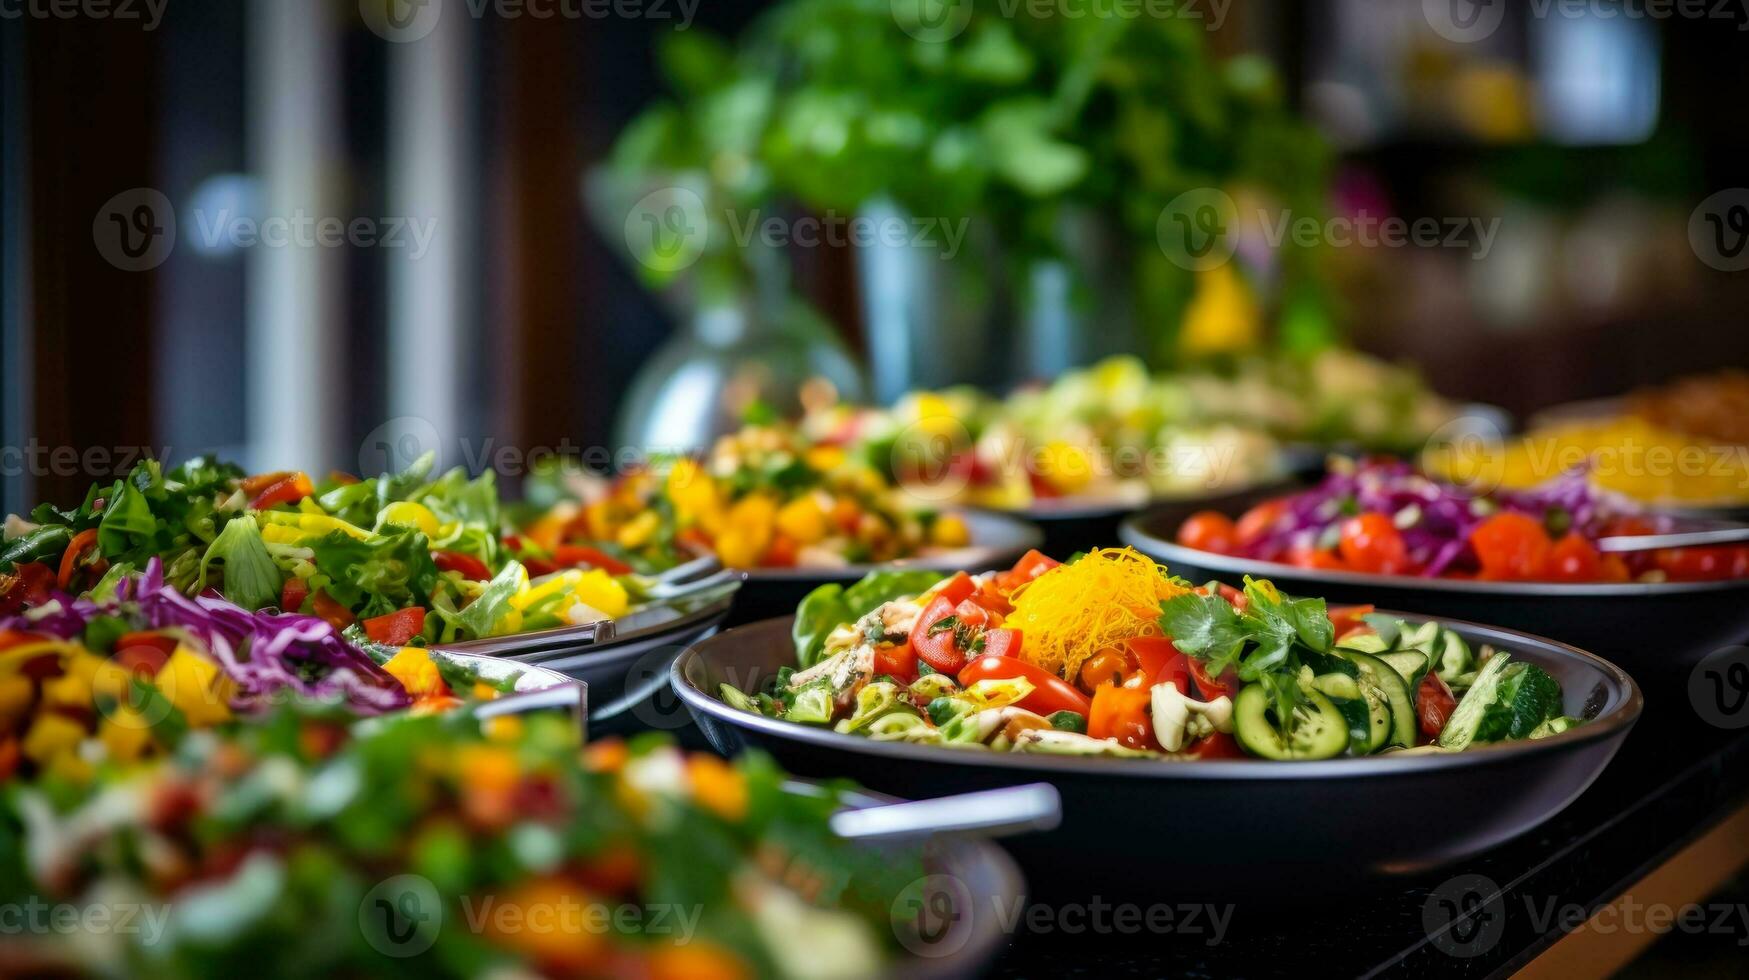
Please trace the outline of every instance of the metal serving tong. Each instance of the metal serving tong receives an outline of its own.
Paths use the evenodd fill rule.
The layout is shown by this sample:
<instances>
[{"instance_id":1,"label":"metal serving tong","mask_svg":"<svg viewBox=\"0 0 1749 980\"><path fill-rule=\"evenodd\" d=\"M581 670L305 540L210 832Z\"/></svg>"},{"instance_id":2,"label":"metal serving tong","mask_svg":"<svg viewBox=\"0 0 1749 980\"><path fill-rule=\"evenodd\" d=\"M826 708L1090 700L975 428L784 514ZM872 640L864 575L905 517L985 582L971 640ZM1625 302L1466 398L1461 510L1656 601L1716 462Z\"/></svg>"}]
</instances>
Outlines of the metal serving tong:
<instances>
[{"instance_id":1,"label":"metal serving tong","mask_svg":"<svg viewBox=\"0 0 1749 980\"><path fill-rule=\"evenodd\" d=\"M830 818L831 829L840 838L869 841L898 841L943 834L953 834L994 837L1054 829L1061 823L1061 798L1056 788L1044 782L838 812Z\"/></svg>"},{"instance_id":2,"label":"metal serving tong","mask_svg":"<svg viewBox=\"0 0 1749 980\"><path fill-rule=\"evenodd\" d=\"M1600 552L1611 553L1627 553L1672 548L1705 546L1749 542L1749 525L1730 525L1703 530L1642 535L1602 537L1594 543Z\"/></svg>"}]
</instances>

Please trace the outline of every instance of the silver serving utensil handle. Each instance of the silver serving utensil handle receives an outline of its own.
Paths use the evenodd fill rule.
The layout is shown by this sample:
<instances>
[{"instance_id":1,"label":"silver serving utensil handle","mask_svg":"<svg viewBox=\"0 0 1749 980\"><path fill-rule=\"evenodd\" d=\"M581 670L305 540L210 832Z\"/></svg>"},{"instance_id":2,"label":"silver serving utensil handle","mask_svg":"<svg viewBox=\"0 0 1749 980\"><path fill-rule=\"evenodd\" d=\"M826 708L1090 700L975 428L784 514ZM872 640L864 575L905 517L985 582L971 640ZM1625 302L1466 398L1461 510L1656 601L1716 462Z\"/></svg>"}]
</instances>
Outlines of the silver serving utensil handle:
<instances>
[{"instance_id":1,"label":"silver serving utensil handle","mask_svg":"<svg viewBox=\"0 0 1749 980\"><path fill-rule=\"evenodd\" d=\"M745 572L729 569L722 569L712 574L682 582L660 582L647 590L647 596L651 601L664 602L699 594L739 582L745 578Z\"/></svg>"},{"instance_id":2,"label":"silver serving utensil handle","mask_svg":"<svg viewBox=\"0 0 1749 980\"><path fill-rule=\"evenodd\" d=\"M841 811L830 818L831 829L840 838L871 841L912 839L940 834L963 834L992 837L1055 829L1061 822L1061 798L1056 788L1044 782L930 799Z\"/></svg>"},{"instance_id":3,"label":"silver serving utensil handle","mask_svg":"<svg viewBox=\"0 0 1749 980\"><path fill-rule=\"evenodd\" d=\"M707 555L679 565L654 576L653 581L658 585L665 585L695 579L721 568L721 563L715 555Z\"/></svg>"},{"instance_id":4,"label":"silver serving utensil handle","mask_svg":"<svg viewBox=\"0 0 1749 980\"><path fill-rule=\"evenodd\" d=\"M1596 547L1601 553L1625 553L1674 548L1702 546L1749 542L1749 525L1694 531L1641 535L1604 537L1596 540Z\"/></svg>"}]
</instances>

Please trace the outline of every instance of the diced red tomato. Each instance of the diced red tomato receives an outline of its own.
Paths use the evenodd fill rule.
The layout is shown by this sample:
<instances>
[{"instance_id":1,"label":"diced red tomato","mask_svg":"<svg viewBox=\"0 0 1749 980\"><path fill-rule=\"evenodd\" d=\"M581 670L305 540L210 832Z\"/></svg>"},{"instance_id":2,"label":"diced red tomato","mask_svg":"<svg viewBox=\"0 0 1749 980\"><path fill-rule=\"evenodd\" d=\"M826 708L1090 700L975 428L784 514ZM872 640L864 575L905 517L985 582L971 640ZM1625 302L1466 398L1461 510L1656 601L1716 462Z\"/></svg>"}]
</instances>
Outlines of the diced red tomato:
<instances>
[{"instance_id":1,"label":"diced red tomato","mask_svg":"<svg viewBox=\"0 0 1749 980\"><path fill-rule=\"evenodd\" d=\"M56 571L41 561L16 564L12 575L0 574L0 613L12 614L27 606L34 606L46 600L56 583Z\"/></svg>"},{"instance_id":2,"label":"diced red tomato","mask_svg":"<svg viewBox=\"0 0 1749 980\"><path fill-rule=\"evenodd\" d=\"M431 554L438 571L452 571L460 573L466 579L477 581L489 581L492 577L491 571L484 561L472 555L449 551L436 551ZM524 561L525 566L529 565L530 561Z\"/></svg>"},{"instance_id":3,"label":"diced red tomato","mask_svg":"<svg viewBox=\"0 0 1749 980\"><path fill-rule=\"evenodd\" d=\"M758 561L762 567L781 568L795 567L800 549L796 540L784 534L779 533L774 535L766 552Z\"/></svg>"},{"instance_id":4,"label":"diced red tomato","mask_svg":"<svg viewBox=\"0 0 1749 980\"><path fill-rule=\"evenodd\" d=\"M631 566L594 547L578 545L559 545L554 552L554 561L563 566L588 565L616 576L630 574L633 570ZM460 556L469 559L478 564L478 570L483 573L479 580L490 579L490 574L484 563L469 556Z\"/></svg>"},{"instance_id":5,"label":"diced red tomato","mask_svg":"<svg viewBox=\"0 0 1749 980\"><path fill-rule=\"evenodd\" d=\"M1365 605L1330 607L1327 614L1333 625L1334 638L1338 639L1367 627L1362 617L1373 613L1377 607L1371 604Z\"/></svg>"},{"instance_id":6,"label":"diced red tomato","mask_svg":"<svg viewBox=\"0 0 1749 980\"><path fill-rule=\"evenodd\" d=\"M1577 532L1570 532L1553 545L1547 564L1547 576L1555 581L1570 582L1593 582L1603 578L1603 567L1602 556L1592 544Z\"/></svg>"},{"instance_id":7,"label":"diced red tomato","mask_svg":"<svg viewBox=\"0 0 1749 980\"><path fill-rule=\"evenodd\" d=\"M364 620L362 626L368 638L377 643L392 646L404 646L423 631L427 611L421 607L412 607Z\"/></svg>"},{"instance_id":8,"label":"diced red tomato","mask_svg":"<svg viewBox=\"0 0 1749 980\"><path fill-rule=\"evenodd\" d=\"M1349 567L1333 550L1323 549L1294 549L1285 556L1285 563L1296 567L1319 570L1348 571Z\"/></svg>"},{"instance_id":9,"label":"diced red tomato","mask_svg":"<svg viewBox=\"0 0 1749 980\"><path fill-rule=\"evenodd\" d=\"M1018 704L1022 708L1046 716L1060 710L1069 710L1086 716L1091 708L1091 700L1057 675L1024 661L1003 656L985 655L972 660L958 673L957 680L964 687L985 679L1023 678L1034 684L1035 690Z\"/></svg>"},{"instance_id":10,"label":"diced red tomato","mask_svg":"<svg viewBox=\"0 0 1749 980\"><path fill-rule=\"evenodd\" d=\"M1241 546L1250 544L1266 536L1288 512L1289 502L1283 498L1276 498L1259 504L1246 511L1234 525L1234 540Z\"/></svg>"},{"instance_id":11,"label":"diced red tomato","mask_svg":"<svg viewBox=\"0 0 1749 980\"><path fill-rule=\"evenodd\" d=\"M332 598L325 591L319 590L312 595L312 609L317 616L339 629L343 629L355 622L356 618L348 608Z\"/></svg>"},{"instance_id":12,"label":"diced red tomato","mask_svg":"<svg viewBox=\"0 0 1749 980\"><path fill-rule=\"evenodd\" d=\"M1179 754L1185 757L1199 759L1242 759L1247 757L1234 736L1224 732L1214 732L1185 746Z\"/></svg>"},{"instance_id":13,"label":"diced red tomato","mask_svg":"<svg viewBox=\"0 0 1749 980\"><path fill-rule=\"evenodd\" d=\"M966 654L958 644L957 632L950 623L944 628L936 628L955 614L956 605L945 596L935 596L915 623L909 635L909 643L918 657L939 672L955 674L966 664Z\"/></svg>"},{"instance_id":14,"label":"diced red tomato","mask_svg":"<svg viewBox=\"0 0 1749 980\"><path fill-rule=\"evenodd\" d=\"M309 594L309 588L307 580L294 576L289 576L283 584L280 606L283 612L294 613L300 611L305 600Z\"/></svg>"},{"instance_id":15,"label":"diced red tomato","mask_svg":"<svg viewBox=\"0 0 1749 980\"><path fill-rule=\"evenodd\" d=\"M1242 590L1225 583L1216 583L1216 593L1231 604L1238 612L1244 612L1248 604L1248 598Z\"/></svg>"},{"instance_id":16,"label":"diced red tomato","mask_svg":"<svg viewBox=\"0 0 1749 980\"><path fill-rule=\"evenodd\" d=\"M1002 628L992 628L985 631L983 635L984 643L983 651L984 655L1008 658L1017 658L1022 647L1022 634L1018 630Z\"/></svg>"},{"instance_id":17,"label":"diced red tomato","mask_svg":"<svg viewBox=\"0 0 1749 980\"><path fill-rule=\"evenodd\" d=\"M972 596L976 588L975 584L966 572L961 571L940 585L936 590L936 595L946 597L955 607Z\"/></svg>"},{"instance_id":18,"label":"diced red tomato","mask_svg":"<svg viewBox=\"0 0 1749 980\"><path fill-rule=\"evenodd\" d=\"M86 553L97 551L98 528L89 528L74 535L62 555L56 580L57 587L63 590L69 590L72 586L74 578Z\"/></svg>"},{"instance_id":19,"label":"diced red tomato","mask_svg":"<svg viewBox=\"0 0 1749 980\"><path fill-rule=\"evenodd\" d=\"M1481 566L1480 579L1519 581L1540 579L1545 576L1552 543L1542 524L1526 515L1512 512L1503 512L1491 516L1472 531L1469 540Z\"/></svg>"},{"instance_id":20,"label":"diced red tomato","mask_svg":"<svg viewBox=\"0 0 1749 980\"><path fill-rule=\"evenodd\" d=\"M1035 579L1049 570L1058 567L1061 563L1045 555L1036 549L1032 549L1022 556L1009 571L998 576L1004 592L1011 593L1022 585Z\"/></svg>"},{"instance_id":21,"label":"diced red tomato","mask_svg":"<svg viewBox=\"0 0 1749 980\"><path fill-rule=\"evenodd\" d=\"M1387 575L1404 573L1409 570L1407 547L1400 533L1389 517L1378 513L1366 513L1349 519L1342 524L1338 549L1343 560L1349 567L1357 571Z\"/></svg>"},{"instance_id":22,"label":"diced red tomato","mask_svg":"<svg viewBox=\"0 0 1749 980\"><path fill-rule=\"evenodd\" d=\"M1219 678L1209 674L1205 663L1196 657L1186 657L1188 669L1202 700L1206 701L1236 693L1240 685L1236 672L1229 667Z\"/></svg>"},{"instance_id":23,"label":"diced red tomato","mask_svg":"<svg viewBox=\"0 0 1749 980\"><path fill-rule=\"evenodd\" d=\"M905 683L916 679L918 672L918 656L908 641L892 646L876 646L874 673L890 675Z\"/></svg>"},{"instance_id":24,"label":"diced red tomato","mask_svg":"<svg viewBox=\"0 0 1749 980\"><path fill-rule=\"evenodd\" d=\"M1442 731L1456 706L1456 699L1449 687L1437 674L1430 671L1425 675L1416 692L1416 707L1421 732L1427 737L1435 737Z\"/></svg>"},{"instance_id":25,"label":"diced red tomato","mask_svg":"<svg viewBox=\"0 0 1749 980\"><path fill-rule=\"evenodd\" d=\"M1092 698L1087 725L1087 735L1099 739L1112 738L1129 748L1158 750L1159 746L1153 735L1150 713L1151 691L1144 688L1131 688L1112 686L1101 686Z\"/></svg>"},{"instance_id":26,"label":"diced red tomato","mask_svg":"<svg viewBox=\"0 0 1749 980\"><path fill-rule=\"evenodd\" d=\"M1217 511L1205 510L1196 513L1187 518L1178 531L1177 540L1181 545L1199 550L1220 554L1229 554L1234 551L1237 539L1237 529L1232 520Z\"/></svg>"},{"instance_id":27,"label":"diced red tomato","mask_svg":"<svg viewBox=\"0 0 1749 980\"><path fill-rule=\"evenodd\" d=\"M1137 636L1125 641L1123 645L1126 653L1133 662L1142 686L1150 686L1161 681L1163 671L1179 657L1183 656L1166 636Z\"/></svg>"},{"instance_id":28,"label":"diced red tomato","mask_svg":"<svg viewBox=\"0 0 1749 980\"><path fill-rule=\"evenodd\" d=\"M314 494L314 488L308 476L300 471L286 474L282 474L282 478L263 487L249 503L250 508L258 510L267 509L279 504L291 504Z\"/></svg>"}]
</instances>

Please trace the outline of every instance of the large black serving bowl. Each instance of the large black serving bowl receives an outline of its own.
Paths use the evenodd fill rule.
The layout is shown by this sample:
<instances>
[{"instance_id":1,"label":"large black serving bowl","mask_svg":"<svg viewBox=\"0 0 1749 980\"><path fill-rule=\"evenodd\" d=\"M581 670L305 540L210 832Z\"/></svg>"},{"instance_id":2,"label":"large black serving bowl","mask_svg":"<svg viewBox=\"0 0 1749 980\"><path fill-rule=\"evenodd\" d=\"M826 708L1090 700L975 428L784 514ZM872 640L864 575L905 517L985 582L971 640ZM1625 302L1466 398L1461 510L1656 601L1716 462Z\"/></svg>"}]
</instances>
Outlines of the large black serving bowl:
<instances>
[{"instance_id":1,"label":"large black serving bowl","mask_svg":"<svg viewBox=\"0 0 1749 980\"><path fill-rule=\"evenodd\" d=\"M1557 813L1589 786L1619 748L1642 710L1640 691L1624 672L1599 658L1553 641L1493 627L1444 621L1473 645L1492 644L1549 671L1563 686L1565 712L1588 722L1549 739L1484 746L1464 753L1380 756L1308 762L1245 760L1178 762L1039 756L880 742L737 711L718 698L719 683L753 690L794 659L787 617L726 631L689 649L673 665L673 686L715 749L730 755L748 747L769 751L789 770L818 777L847 777L875 789L914 799L1038 781L1055 784L1063 798L1063 820L1058 830L1008 841L1040 896L1059 901L1118 896L1139 900L1164 895L1269 901L1310 895L1283 882L1314 883L1321 889L1359 887L1385 876L1422 872L1463 859L1528 831Z\"/></svg>"},{"instance_id":2,"label":"large black serving bowl","mask_svg":"<svg viewBox=\"0 0 1749 980\"><path fill-rule=\"evenodd\" d=\"M937 551L922 556L877 564L857 564L835 567L764 568L748 570L727 625L737 625L793 612L803 597L821 585L836 583L849 586L871 572L916 569L950 572L960 570L977 572L1009 567L1029 549L1041 547L1045 540L1036 526L1017 517L985 512L969 511L959 514L967 523L971 543L967 547Z\"/></svg>"},{"instance_id":3,"label":"large black serving bowl","mask_svg":"<svg viewBox=\"0 0 1749 980\"><path fill-rule=\"evenodd\" d=\"M1196 507L1164 507L1125 521L1119 539L1165 564L1175 574L1197 583L1215 578L1236 585L1247 575L1273 580L1285 593L1324 597L1334 603L1373 604L1440 617L1482 622L1559 638L1628 667L1646 683L1660 689L1680 679L1706 654L1749 638L1749 581L1566 584L1432 579L1298 568L1287 564L1214 554L1176 544L1177 529L1197 509L1213 509L1234 518L1269 495L1245 493Z\"/></svg>"}]
</instances>

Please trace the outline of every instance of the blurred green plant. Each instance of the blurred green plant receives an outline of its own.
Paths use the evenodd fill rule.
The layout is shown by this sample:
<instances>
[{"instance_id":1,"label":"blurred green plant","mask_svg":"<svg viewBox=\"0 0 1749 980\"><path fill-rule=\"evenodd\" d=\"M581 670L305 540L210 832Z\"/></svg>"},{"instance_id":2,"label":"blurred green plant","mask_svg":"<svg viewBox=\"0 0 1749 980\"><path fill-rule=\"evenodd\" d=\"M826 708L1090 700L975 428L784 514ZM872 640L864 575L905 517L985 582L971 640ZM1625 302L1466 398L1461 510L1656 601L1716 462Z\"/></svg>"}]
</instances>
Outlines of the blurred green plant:
<instances>
[{"instance_id":1,"label":"blurred green plant","mask_svg":"<svg viewBox=\"0 0 1749 980\"><path fill-rule=\"evenodd\" d=\"M1244 188L1300 215L1322 214L1330 160L1320 138L1285 109L1279 79L1267 61L1251 55L1219 60L1210 52L1204 21L1190 16L1125 15L1108 5L1031 3L1024 0L788 0L764 15L733 46L696 28L667 36L660 59L676 96L650 107L621 135L606 170L624 188L689 180L704 187L710 244L701 259L701 280L729 281L751 260L738 254L724 214L789 198L811 209L851 214L872 200L889 200L914 216L975 217L991 223L1013 262L1065 258L1064 222L1074 213L1090 212L1114 224L1131 245L1136 306L1156 361L1171 359L1178 325L1194 291L1193 274L1170 261L1156 244L1156 225L1168 203L1190 190ZM1293 346L1307 346L1306 327L1332 318L1303 315L1307 297L1324 297L1315 251L1282 243L1272 277L1277 295L1302 305ZM645 270L654 286L672 274Z\"/></svg>"}]
</instances>

